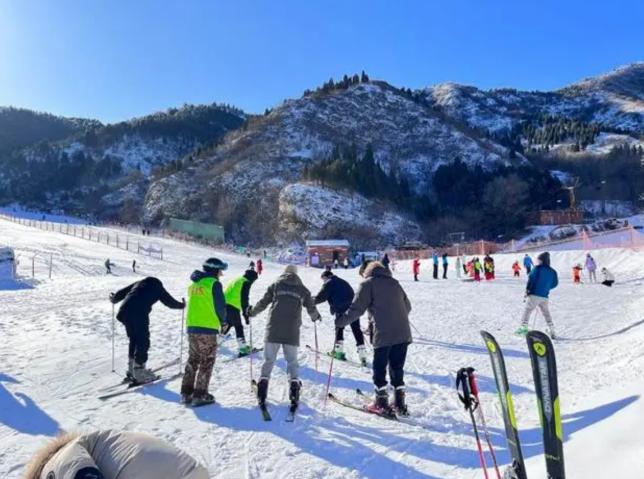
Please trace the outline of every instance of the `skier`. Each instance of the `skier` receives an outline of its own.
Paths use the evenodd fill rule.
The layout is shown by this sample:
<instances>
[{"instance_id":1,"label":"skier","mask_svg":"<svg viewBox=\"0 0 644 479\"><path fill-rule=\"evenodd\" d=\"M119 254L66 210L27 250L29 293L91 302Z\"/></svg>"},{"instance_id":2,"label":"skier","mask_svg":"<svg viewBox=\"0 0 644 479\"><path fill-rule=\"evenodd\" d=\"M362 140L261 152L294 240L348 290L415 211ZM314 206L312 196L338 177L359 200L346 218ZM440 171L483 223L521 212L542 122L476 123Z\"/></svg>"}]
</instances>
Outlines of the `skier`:
<instances>
[{"instance_id":1,"label":"skier","mask_svg":"<svg viewBox=\"0 0 644 479\"><path fill-rule=\"evenodd\" d=\"M443 274L442 278L444 279L447 279L448 262L448 257L446 253L443 253L442 258Z\"/></svg>"},{"instance_id":2,"label":"skier","mask_svg":"<svg viewBox=\"0 0 644 479\"><path fill-rule=\"evenodd\" d=\"M156 375L146 368L150 344L149 317L152 307L157 301L161 301L164 305L172 309L183 309L186 301L180 302L174 299L165 289L161 281L154 277L147 277L114 293L110 293L109 298L112 304L123 302L119 309L116 318L125 326L127 335L129 339L128 358L128 370L127 377L136 383L144 383L155 379Z\"/></svg>"},{"instance_id":3,"label":"skier","mask_svg":"<svg viewBox=\"0 0 644 479\"><path fill-rule=\"evenodd\" d=\"M596 274L597 265L594 259L589 252L586 257L585 266L588 272L589 278L589 280L593 283L597 281Z\"/></svg>"},{"instance_id":4,"label":"skier","mask_svg":"<svg viewBox=\"0 0 644 479\"><path fill-rule=\"evenodd\" d=\"M516 277L520 277L521 265L520 267L519 261L515 261L512 265L513 276Z\"/></svg>"},{"instance_id":5,"label":"skier","mask_svg":"<svg viewBox=\"0 0 644 479\"><path fill-rule=\"evenodd\" d=\"M238 345L238 356L244 356L250 354L251 350L245 339L244 330L241 319L242 314L247 325L250 322L247 313L249 302L249 295L251 287L258 277L259 273L249 269L240 277L231 282L226 288L224 294L226 302L226 323L222 325L222 334L226 335L231 327L235 328L236 337Z\"/></svg>"},{"instance_id":6,"label":"skier","mask_svg":"<svg viewBox=\"0 0 644 479\"><path fill-rule=\"evenodd\" d=\"M321 315L317 310L310 292L303 284L297 273L297 267L289 264L275 282L269 286L263 298L254 306L248 309L248 317L256 317L270 305L269 317L267 322L264 346L264 362L261 369L260 379L257 386L257 397L259 405L264 407L267 396L269 381L280 347L283 349L283 353L287 363L287 371L290 383L289 396L292 406L297 406L299 399L302 384L299 378L298 351L300 340L300 330L302 322L302 307L306 309L312 321L321 321Z\"/></svg>"},{"instance_id":7,"label":"skier","mask_svg":"<svg viewBox=\"0 0 644 479\"><path fill-rule=\"evenodd\" d=\"M532 258L526 253L523 260L524 267L526 271L526 275L530 275L534 265Z\"/></svg>"},{"instance_id":8,"label":"skier","mask_svg":"<svg viewBox=\"0 0 644 479\"><path fill-rule=\"evenodd\" d=\"M382 260L382 263L385 268L390 269L390 260L387 253L384 253Z\"/></svg>"},{"instance_id":9,"label":"skier","mask_svg":"<svg viewBox=\"0 0 644 479\"><path fill-rule=\"evenodd\" d=\"M330 311L336 318L344 314L351 304L354 297L354 291L350 284L346 281L330 272L324 272L321 276L324 283L323 286L314 299L315 304L319 304L328 301L330 307ZM365 367L367 363L367 354L364 342L364 336L360 326L359 318L350 325L356 342L359 359ZM339 360L346 360L346 355L344 351L344 328L336 328L334 351L331 353Z\"/></svg>"},{"instance_id":10,"label":"skier","mask_svg":"<svg viewBox=\"0 0 644 479\"><path fill-rule=\"evenodd\" d=\"M213 257L205 261L202 267L202 271L197 270L193 272L190 278L192 282L188 289L188 304L186 322L189 346L189 354L181 387L181 402L187 405L198 406L213 403L215 399L208 391L210 380L216 357L217 347L217 335L221 328L221 324L227 321L226 302L220 280L223 273L228 267L227 263Z\"/></svg>"},{"instance_id":11,"label":"skier","mask_svg":"<svg viewBox=\"0 0 644 479\"><path fill-rule=\"evenodd\" d=\"M463 255L462 258L462 263L463 271L466 276L468 275L467 265L468 263L465 255Z\"/></svg>"},{"instance_id":12,"label":"skier","mask_svg":"<svg viewBox=\"0 0 644 479\"><path fill-rule=\"evenodd\" d=\"M434 279L438 279L438 270L439 262L438 255L435 251L432 256L433 262L433 277Z\"/></svg>"},{"instance_id":13,"label":"skier","mask_svg":"<svg viewBox=\"0 0 644 479\"><path fill-rule=\"evenodd\" d=\"M388 368L390 381L395 390L394 408L401 415L408 415L405 398L404 367L408 345L412 342L412 338L408 316L411 310L411 305L407 296L398 282L380 262L373 262L365 268L364 279L347 312L336 319L336 327L343 327L354 322L367 310L372 317L374 354L373 359L373 379L375 387L375 401L367 407L369 411L379 414L391 414L391 408L388 397L386 372Z\"/></svg>"},{"instance_id":14,"label":"skier","mask_svg":"<svg viewBox=\"0 0 644 479\"><path fill-rule=\"evenodd\" d=\"M165 441L147 434L131 431L121 431L106 429L87 432L82 434L74 433L63 434L49 441L37 451L27 465L23 475L24 479L57 478L92 479L115 478L157 479L161 477L176 479L209 479L208 470L197 462L194 458Z\"/></svg>"},{"instance_id":15,"label":"skier","mask_svg":"<svg viewBox=\"0 0 644 479\"><path fill-rule=\"evenodd\" d=\"M601 270L602 273L604 278L603 282L600 284L610 287L615 283L615 277L607 268L603 267Z\"/></svg>"},{"instance_id":16,"label":"skier","mask_svg":"<svg viewBox=\"0 0 644 479\"><path fill-rule=\"evenodd\" d=\"M132 263L132 269L133 273L136 273L136 260L134 259Z\"/></svg>"},{"instance_id":17,"label":"skier","mask_svg":"<svg viewBox=\"0 0 644 479\"><path fill-rule=\"evenodd\" d=\"M576 284L581 284L581 276L582 268L581 264L576 264L572 269L573 283Z\"/></svg>"},{"instance_id":18,"label":"skier","mask_svg":"<svg viewBox=\"0 0 644 479\"><path fill-rule=\"evenodd\" d=\"M457 279L461 279L462 262L461 257L457 256L455 264L455 267Z\"/></svg>"},{"instance_id":19,"label":"skier","mask_svg":"<svg viewBox=\"0 0 644 479\"><path fill-rule=\"evenodd\" d=\"M258 258L256 262L256 267L257 275L261 275L263 271L263 262L261 258Z\"/></svg>"},{"instance_id":20,"label":"skier","mask_svg":"<svg viewBox=\"0 0 644 479\"><path fill-rule=\"evenodd\" d=\"M495 278L494 271L494 261L490 255L486 254L483 264L485 279L488 280L492 280Z\"/></svg>"},{"instance_id":21,"label":"skier","mask_svg":"<svg viewBox=\"0 0 644 479\"><path fill-rule=\"evenodd\" d=\"M112 266L114 266L114 263L111 263L109 257L105 262L104 264L106 269L106 274L112 274L111 267Z\"/></svg>"},{"instance_id":22,"label":"skier","mask_svg":"<svg viewBox=\"0 0 644 479\"><path fill-rule=\"evenodd\" d=\"M412 266L414 278L414 281L418 281L418 276L420 273L420 261L419 257L416 257L413 261ZM363 265L365 264L363 261Z\"/></svg>"},{"instance_id":23,"label":"skier","mask_svg":"<svg viewBox=\"0 0 644 479\"><path fill-rule=\"evenodd\" d=\"M521 324L516 333L520 335L525 335L528 331L528 324L530 316L537 307L543 315L549 328L550 336L554 339L556 338L553 321L549 311L548 303L550 291L558 286L558 277L557 273L550 265L550 256L548 252L543 252L538 257L538 264L529 275L526 291L526 304L522 319Z\"/></svg>"},{"instance_id":24,"label":"skier","mask_svg":"<svg viewBox=\"0 0 644 479\"><path fill-rule=\"evenodd\" d=\"M474 280L479 283L481 279L482 266L479 258L475 257L473 261Z\"/></svg>"}]
</instances>

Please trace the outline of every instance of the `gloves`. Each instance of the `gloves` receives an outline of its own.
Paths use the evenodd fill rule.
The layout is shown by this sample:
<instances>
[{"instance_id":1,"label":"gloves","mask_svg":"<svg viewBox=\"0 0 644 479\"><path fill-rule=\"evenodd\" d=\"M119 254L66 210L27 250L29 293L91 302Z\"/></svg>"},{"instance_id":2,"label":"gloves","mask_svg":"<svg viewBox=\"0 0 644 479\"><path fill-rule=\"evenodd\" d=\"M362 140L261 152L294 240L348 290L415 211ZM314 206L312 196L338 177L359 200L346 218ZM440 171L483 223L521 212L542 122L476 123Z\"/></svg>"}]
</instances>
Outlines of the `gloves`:
<instances>
[{"instance_id":1,"label":"gloves","mask_svg":"<svg viewBox=\"0 0 644 479\"><path fill-rule=\"evenodd\" d=\"M316 311L317 312L313 315L312 320L313 322L317 322L322 320L321 314L320 313Z\"/></svg>"},{"instance_id":2,"label":"gloves","mask_svg":"<svg viewBox=\"0 0 644 479\"><path fill-rule=\"evenodd\" d=\"M117 303L116 302L115 299L115 295L112 291L110 294L109 292L109 301L113 304Z\"/></svg>"},{"instance_id":3,"label":"gloves","mask_svg":"<svg viewBox=\"0 0 644 479\"><path fill-rule=\"evenodd\" d=\"M186 301L185 298L182 297L182 301L181 301L183 305L183 309L185 309L186 305Z\"/></svg>"},{"instance_id":4,"label":"gloves","mask_svg":"<svg viewBox=\"0 0 644 479\"><path fill-rule=\"evenodd\" d=\"M246 310L243 314L246 321L246 324L249 324L249 318L253 316L252 311L252 306L248 306Z\"/></svg>"}]
</instances>

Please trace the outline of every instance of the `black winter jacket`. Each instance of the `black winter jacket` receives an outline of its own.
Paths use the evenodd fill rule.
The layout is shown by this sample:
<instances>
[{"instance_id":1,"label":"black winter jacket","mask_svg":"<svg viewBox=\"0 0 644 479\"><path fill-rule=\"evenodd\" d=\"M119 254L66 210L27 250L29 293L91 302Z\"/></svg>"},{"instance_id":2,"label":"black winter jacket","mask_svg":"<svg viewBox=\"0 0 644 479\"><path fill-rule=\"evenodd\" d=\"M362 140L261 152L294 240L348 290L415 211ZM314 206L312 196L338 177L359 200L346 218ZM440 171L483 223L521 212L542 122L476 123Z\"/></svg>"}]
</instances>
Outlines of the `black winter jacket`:
<instances>
[{"instance_id":1,"label":"black winter jacket","mask_svg":"<svg viewBox=\"0 0 644 479\"><path fill-rule=\"evenodd\" d=\"M343 314L349 308L354 297L354 290L348 282L341 278L335 275L325 282L321 289L315 297L315 304L319 304L328 301L330 308L331 315L336 315Z\"/></svg>"},{"instance_id":2,"label":"black winter jacket","mask_svg":"<svg viewBox=\"0 0 644 479\"><path fill-rule=\"evenodd\" d=\"M165 289L161 281L154 277L147 277L116 292L113 297L112 302L116 303L123 301L121 306L117 315L117 319L123 323L141 318L147 320L153 305L159 300L166 306L173 309L184 309L184 304L174 299Z\"/></svg>"}]
</instances>

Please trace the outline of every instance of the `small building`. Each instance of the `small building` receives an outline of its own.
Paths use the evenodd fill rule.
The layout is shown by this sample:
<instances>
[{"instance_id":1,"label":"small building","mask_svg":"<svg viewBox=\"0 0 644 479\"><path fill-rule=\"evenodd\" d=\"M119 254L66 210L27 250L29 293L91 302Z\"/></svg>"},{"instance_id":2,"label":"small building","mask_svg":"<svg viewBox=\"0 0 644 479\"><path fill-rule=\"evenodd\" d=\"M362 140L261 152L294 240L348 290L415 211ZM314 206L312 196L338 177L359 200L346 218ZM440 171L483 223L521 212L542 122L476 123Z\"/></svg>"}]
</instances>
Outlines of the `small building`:
<instances>
[{"instance_id":1,"label":"small building","mask_svg":"<svg viewBox=\"0 0 644 479\"><path fill-rule=\"evenodd\" d=\"M311 240L306 242L306 253L307 261L310 266L322 268L326 266L333 266L337 259L338 264L342 265L349 254L349 249L350 243L346 240Z\"/></svg>"},{"instance_id":2,"label":"small building","mask_svg":"<svg viewBox=\"0 0 644 479\"><path fill-rule=\"evenodd\" d=\"M563 210L540 210L538 213L538 223L541 225L553 225L576 224L581 224L583 221L583 209L570 208Z\"/></svg>"}]
</instances>

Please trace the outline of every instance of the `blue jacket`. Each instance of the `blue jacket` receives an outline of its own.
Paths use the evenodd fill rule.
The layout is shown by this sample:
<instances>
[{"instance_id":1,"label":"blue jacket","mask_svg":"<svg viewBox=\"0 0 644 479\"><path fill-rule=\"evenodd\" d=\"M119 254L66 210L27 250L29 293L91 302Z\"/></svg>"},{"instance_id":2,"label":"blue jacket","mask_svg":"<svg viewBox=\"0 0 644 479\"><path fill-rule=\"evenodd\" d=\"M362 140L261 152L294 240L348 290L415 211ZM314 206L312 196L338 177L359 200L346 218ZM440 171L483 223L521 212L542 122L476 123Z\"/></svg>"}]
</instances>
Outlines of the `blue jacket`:
<instances>
[{"instance_id":1,"label":"blue jacket","mask_svg":"<svg viewBox=\"0 0 644 479\"><path fill-rule=\"evenodd\" d=\"M529 276L526 290L527 294L541 297L548 298L550 290L556 288L558 285L558 276L556 271L551 267L543 265L539 265L533 269Z\"/></svg>"},{"instance_id":2,"label":"blue jacket","mask_svg":"<svg viewBox=\"0 0 644 479\"><path fill-rule=\"evenodd\" d=\"M526 268L534 266L532 259L530 256L525 256L523 262L525 268Z\"/></svg>"},{"instance_id":3,"label":"blue jacket","mask_svg":"<svg viewBox=\"0 0 644 479\"><path fill-rule=\"evenodd\" d=\"M434 254L433 257L433 263L434 265L438 265L439 264L439 260L438 255Z\"/></svg>"}]
</instances>

